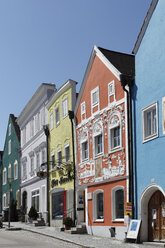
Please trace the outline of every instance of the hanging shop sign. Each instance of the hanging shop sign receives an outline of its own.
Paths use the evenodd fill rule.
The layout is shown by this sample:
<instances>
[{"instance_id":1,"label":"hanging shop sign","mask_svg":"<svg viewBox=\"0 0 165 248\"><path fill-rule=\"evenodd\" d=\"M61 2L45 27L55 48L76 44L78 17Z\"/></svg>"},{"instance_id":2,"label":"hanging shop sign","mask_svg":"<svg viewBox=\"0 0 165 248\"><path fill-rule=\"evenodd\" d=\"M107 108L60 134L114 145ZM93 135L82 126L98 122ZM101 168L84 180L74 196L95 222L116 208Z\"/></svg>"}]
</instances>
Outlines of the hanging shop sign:
<instances>
[{"instance_id":1,"label":"hanging shop sign","mask_svg":"<svg viewBox=\"0 0 165 248\"><path fill-rule=\"evenodd\" d=\"M42 179L46 177L47 177L47 172L42 171L38 171L40 172L37 172L37 176L41 178Z\"/></svg>"},{"instance_id":2,"label":"hanging shop sign","mask_svg":"<svg viewBox=\"0 0 165 248\"><path fill-rule=\"evenodd\" d=\"M126 202L125 207L125 215L133 216L132 215L132 203L130 202Z\"/></svg>"}]
</instances>

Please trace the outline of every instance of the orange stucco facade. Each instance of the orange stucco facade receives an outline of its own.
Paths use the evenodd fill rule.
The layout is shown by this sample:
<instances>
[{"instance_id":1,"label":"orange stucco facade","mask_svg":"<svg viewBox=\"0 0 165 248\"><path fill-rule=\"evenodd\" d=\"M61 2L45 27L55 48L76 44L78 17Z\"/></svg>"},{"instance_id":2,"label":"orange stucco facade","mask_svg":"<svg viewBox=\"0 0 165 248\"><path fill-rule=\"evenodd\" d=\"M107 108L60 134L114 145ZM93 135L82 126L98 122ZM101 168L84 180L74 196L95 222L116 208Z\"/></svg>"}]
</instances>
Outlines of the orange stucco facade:
<instances>
[{"instance_id":1,"label":"orange stucco facade","mask_svg":"<svg viewBox=\"0 0 165 248\"><path fill-rule=\"evenodd\" d=\"M86 189L86 194L85 198L86 204L84 206L86 213L84 219L88 226L99 227L111 226L118 227L116 226L124 227L124 206L128 196L127 187L128 183L127 178L128 174L127 167L127 149L126 132L127 128L126 117L126 112L125 93L122 87L118 75L117 77L109 65L109 67L96 55L94 58L89 72L84 83L83 90L76 114L76 119L77 165L77 171L78 185L79 189L84 188ZM119 212L123 211L122 218L116 218L115 203L116 205L115 193L118 189L123 191L123 203L121 203ZM102 203L100 204L96 197L97 193L103 194L103 199L100 197ZM98 215L102 212L102 216Z\"/></svg>"}]
</instances>

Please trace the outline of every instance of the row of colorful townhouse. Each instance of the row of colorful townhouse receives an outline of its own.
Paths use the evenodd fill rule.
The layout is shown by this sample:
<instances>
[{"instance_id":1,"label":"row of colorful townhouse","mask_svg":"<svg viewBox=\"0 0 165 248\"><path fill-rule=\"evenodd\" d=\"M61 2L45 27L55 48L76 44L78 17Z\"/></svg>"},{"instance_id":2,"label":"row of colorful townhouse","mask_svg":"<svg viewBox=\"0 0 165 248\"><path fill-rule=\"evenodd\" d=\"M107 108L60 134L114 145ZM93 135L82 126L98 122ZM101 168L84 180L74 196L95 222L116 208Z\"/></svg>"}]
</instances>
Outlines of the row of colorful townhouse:
<instances>
[{"instance_id":1,"label":"row of colorful townhouse","mask_svg":"<svg viewBox=\"0 0 165 248\"><path fill-rule=\"evenodd\" d=\"M132 203L131 219L141 219L140 240L145 241L165 241L165 195L164 164L165 107L164 76L165 54L164 50L165 36L165 4L164 0L152 0L151 4L137 40L132 55L112 51L95 46L92 51L78 95L76 91L76 82L70 79L58 89L52 84L42 84L16 119L11 113L9 120L3 154L0 152L0 159L2 170L2 181L1 194L3 211L9 207L9 196L11 187L13 197L17 202L17 207L28 213L32 205L47 223L53 226L62 226L63 218L69 216L73 219L75 224L85 223L88 233L110 237L114 236L118 239L124 239L127 231L126 214L125 208L128 203Z\"/></svg>"}]
</instances>

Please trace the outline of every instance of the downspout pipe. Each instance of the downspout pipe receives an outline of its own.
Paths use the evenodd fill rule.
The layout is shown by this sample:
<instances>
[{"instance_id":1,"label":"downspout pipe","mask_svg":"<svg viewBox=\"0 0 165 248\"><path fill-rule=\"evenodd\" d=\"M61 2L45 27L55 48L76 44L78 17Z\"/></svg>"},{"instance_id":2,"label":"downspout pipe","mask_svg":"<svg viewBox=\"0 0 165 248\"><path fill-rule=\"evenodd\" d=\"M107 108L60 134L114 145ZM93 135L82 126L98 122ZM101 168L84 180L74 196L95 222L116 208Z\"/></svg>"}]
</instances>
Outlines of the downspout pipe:
<instances>
[{"instance_id":1,"label":"downspout pipe","mask_svg":"<svg viewBox=\"0 0 165 248\"><path fill-rule=\"evenodd\" d=\"M134 183L133 179L134 175L133 166L133 146L132 127L132 102L131 95L132 87L134 84L134 77L131 75L120 74L120 81L124 91L126 92L127 102L127 113L128 119L127 117L128 135L128 150L129 168L129 202L133 203L132 204L132 219L134 219ZM128 91L126 87L126 85L128 87Z\"/></svg>"}]
</instances>

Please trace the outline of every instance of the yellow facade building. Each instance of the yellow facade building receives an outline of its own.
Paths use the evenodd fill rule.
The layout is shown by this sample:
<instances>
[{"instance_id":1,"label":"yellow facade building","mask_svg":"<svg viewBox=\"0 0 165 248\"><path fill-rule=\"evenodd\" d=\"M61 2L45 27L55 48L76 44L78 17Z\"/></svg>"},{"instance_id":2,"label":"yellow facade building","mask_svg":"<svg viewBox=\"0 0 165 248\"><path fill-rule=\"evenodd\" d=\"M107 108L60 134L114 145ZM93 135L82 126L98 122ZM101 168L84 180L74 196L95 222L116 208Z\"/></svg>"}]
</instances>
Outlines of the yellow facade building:
<instances>
[{"instance_id":1,"label":"yellow facade building","mask_svg":"<svg viewBox=\"0 0 165 248\"><path fill-rule=\"evenodd\" d=\"M69 216L73 218L74 210L73 201L74 203L74 187L73 164L72 141L72 135L71 120L69 119L68 112L69 110L73 111L76 101L76 82L69 79L66 83L61 86L54 94L47 104L48 113L49 135L49 145L48 143L49 151L48 150L49 158L49 187L50 191L49 195L50 217L50 226L61 226L63 221L63 217Z\"/></svg>"}]
</instances>

